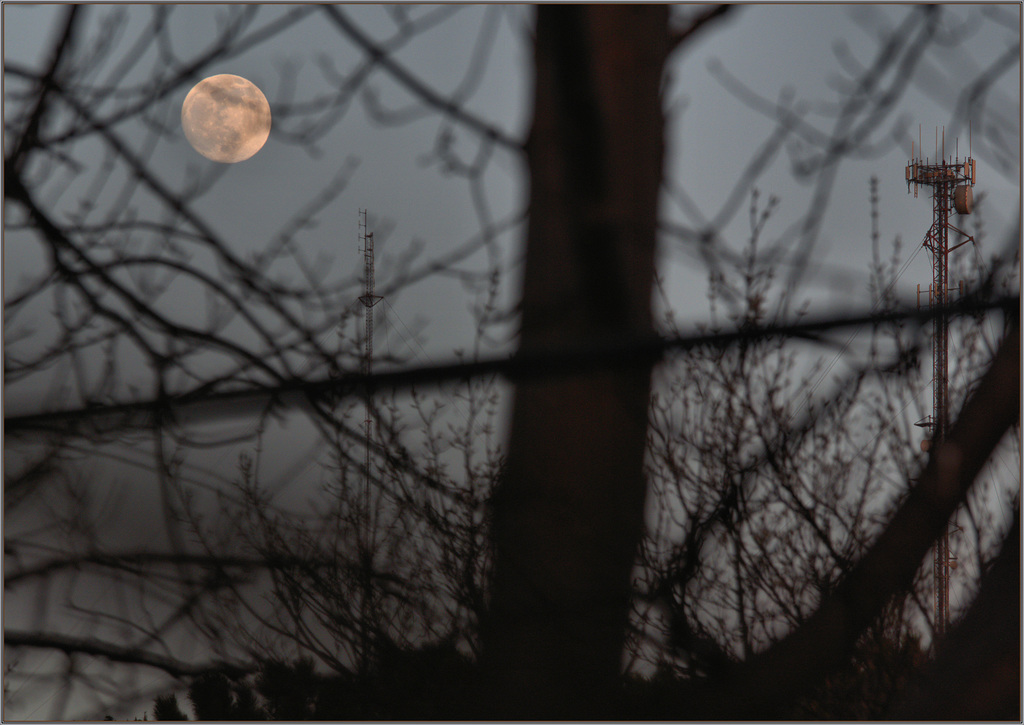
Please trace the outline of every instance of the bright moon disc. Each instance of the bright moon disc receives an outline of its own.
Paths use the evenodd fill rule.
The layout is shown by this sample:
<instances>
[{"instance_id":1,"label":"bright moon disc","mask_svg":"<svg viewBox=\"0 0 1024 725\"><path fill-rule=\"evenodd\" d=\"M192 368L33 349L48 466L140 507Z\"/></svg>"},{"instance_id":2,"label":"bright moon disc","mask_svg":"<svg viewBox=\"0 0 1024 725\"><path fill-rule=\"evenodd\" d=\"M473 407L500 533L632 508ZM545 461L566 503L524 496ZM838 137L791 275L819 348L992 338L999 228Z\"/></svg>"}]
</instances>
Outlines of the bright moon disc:
<instances>
[{"instance_id":1,"label":"bright moon disc","mask_svg":"<svg viewBox=\"0 0 1024 725\"><path fill-rule=\"evenodd\" d=\"M244 78L228 73L206 78L193 87L184 100L181 115L182 126L186 137L195 150L207 158L222 163L236 163L250 158L260 150L269 136L271 125L271 115L269 103L258 87Z\"/></svg>"}]
</instances>

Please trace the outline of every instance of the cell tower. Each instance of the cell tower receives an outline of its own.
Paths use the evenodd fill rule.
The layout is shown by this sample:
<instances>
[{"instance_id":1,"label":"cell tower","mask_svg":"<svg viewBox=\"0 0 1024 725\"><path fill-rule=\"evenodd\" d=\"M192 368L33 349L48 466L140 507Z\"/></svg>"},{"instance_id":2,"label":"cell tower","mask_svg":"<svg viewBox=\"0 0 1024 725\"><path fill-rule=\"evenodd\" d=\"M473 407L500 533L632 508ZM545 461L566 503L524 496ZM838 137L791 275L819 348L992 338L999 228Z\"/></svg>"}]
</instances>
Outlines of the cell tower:
<instances>
[{"instance_id":1,"label":"cell tower","mask_svg":"<svg viewBox=\"0 0 1024 725\"><path fill-rule=\"evenodd\" d=\"M920 185L933 188L933 222L923 241L923 246L931 252L933 264L933 281L927 291L927 305L935 311L933 319L933 414L916 425L932 429L931 440L921 443L924 450L943 443L949 426L948 393L948 307L951 293L964 291L962 283L951 288L948 278L948 257L951 252L974 241L973 237L951 223L950 216L954 210L961 215L971 214L973 204L973 188L976 177L976 164L969 149L967 157L961 161L958 154L958 142L955 157L946 157L943 127L940 156L939 132L936 128L936 159L921 158L920 129L916 155L912 140L912 157L906 168L906 178L909 194L912 184L915 199ZM936 545L933 564L934 596L934 624L936 636L943 637L949 627L949 572L957 565L949 550L949 530L948 525ZM950 247L950 231L955 232L954 243ZM921 306L921 288L918 284L918 306Z\"/></svg>"},{"instance_id":2,"label":"cell tower","mask_svg":"<svg viewBox=\"0 0 1024 725\"><path fill-rule=\"evenodd\" d=\"M367 232L366 209L359 209L358 226L360 249L364 256L364 294L358 298L364 307L364 321L365 325L363 371L366 376L371 375L373 366L373 308L383 297L374 293L374 241L372 232ZM370 463L370 450L372 438L372 408L368 391L364 400L365 411L365 472L367 479L367 487L369 487Z\"/></svg>"},{"instance_id":3,"label":"cell tower","mask_svg":"<svg viewBox=\"0 0 1024 725\"><path fill-rule=\"evenodd\" d=\"M369 666L373 653L372 626L368 625L375 615L373 586L374 554L376 548L374 544L375 516L372 503L371 454L374 424L371 389L367 386L364 393L365 425L365 454L364 467L365 483L361 492L363 514L356 524L357 550L360 569L359 581L361 585L358 598L361 615L360 619L364 624L360 629L357 648L357 670L363 674ZM374 292L374 234L367 231L366 209L359 209L358 224L358 236L364 258L364 293L358 299L364 307L364 346L363 373L368 377L373 373L373 307L384 298Z\"/></svg>"}]
</instances>

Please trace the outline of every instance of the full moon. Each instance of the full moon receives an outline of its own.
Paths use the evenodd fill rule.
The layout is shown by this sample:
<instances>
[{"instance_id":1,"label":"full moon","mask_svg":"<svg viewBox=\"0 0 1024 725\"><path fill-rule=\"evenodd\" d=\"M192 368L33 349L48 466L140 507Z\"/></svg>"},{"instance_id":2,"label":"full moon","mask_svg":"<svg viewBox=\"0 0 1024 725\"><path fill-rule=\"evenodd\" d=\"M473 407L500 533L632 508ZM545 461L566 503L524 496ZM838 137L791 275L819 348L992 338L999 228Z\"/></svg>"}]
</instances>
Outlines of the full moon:
<instances>
[{"instance_id":1,"label":"full moon","mask_svg":"<svg viewBox=\"0 0 1024 725\"><path fill-rule=\"evenodd\" d=\"M236 163L250 158L260 150L269 136L271 125L271 113L269 103L258 87L246 79L236 75L221 74L206 78L193 87L184 100L181 113L182 126L186 137L195 150L207 158L222 163Z\"/></svg>"}]
</instances>

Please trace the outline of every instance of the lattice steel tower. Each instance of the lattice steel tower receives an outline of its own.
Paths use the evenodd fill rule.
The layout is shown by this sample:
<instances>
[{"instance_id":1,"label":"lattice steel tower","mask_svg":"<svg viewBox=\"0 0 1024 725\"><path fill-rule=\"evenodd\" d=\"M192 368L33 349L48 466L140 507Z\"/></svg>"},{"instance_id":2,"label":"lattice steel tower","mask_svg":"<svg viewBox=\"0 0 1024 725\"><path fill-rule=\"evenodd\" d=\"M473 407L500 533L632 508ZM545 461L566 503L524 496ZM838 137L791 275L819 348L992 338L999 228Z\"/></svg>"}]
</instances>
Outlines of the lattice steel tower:
<instances>
[{"instance_id":1,"label":"lattice steel tower","mask_svg":"<svg viewBox=\"0 0 1024 725\"><path fill-rule=\"evenodd\" d=\"M383 297L375 294L374 284L374 247L373 232L367 232L366 210L360 208L358 220L359 241L361 245L360 251L364 254L364 294L358 298L364 307L364 346L363 373L367 376L372 375L373 361L373 308ZM370 464L370 452L372 437L372 409L369 391L365 398L365 472L367 479L367 488L369 488Z\"/></svg>"},{"instance_id":2,"label":"lattice steel tower","mask_svg":"<svg viewBox=\"0 0 1024 725\"><path fill-rule=\"evenodd\" d=\"M948 306L951 294L958 291L962 294L962 282L956 287L950 286L948 278L948 257L951 252L975 239L950 222L951 211L961 215L971 214L973 204L972 188L976 178L976 164L970 153L964 160L959 159L957 150L955 157L946 158L943 127L940 156L939 133L936 128L936 159L932 160L915 155L912 141L912 157L906 168L908 194L912 186L916 199L919 185L933 188L933 222L923 241L923 246L931 252L933 264L933 281L927 292L927 303L936 313L933 319L933 415L917 424L932 429L930 447L939 445L944 441L949 425L948 392ZM949 623L949 572L956 564L949 551L949 528L948 524L935 547L933 564L935 631L937 637L944 637ZM950 230L958 235L950 247ZM918 304L920 308L922 290L918 284ZM919 130L918 155L921 152Z\"/></svg>"}]
</instances>

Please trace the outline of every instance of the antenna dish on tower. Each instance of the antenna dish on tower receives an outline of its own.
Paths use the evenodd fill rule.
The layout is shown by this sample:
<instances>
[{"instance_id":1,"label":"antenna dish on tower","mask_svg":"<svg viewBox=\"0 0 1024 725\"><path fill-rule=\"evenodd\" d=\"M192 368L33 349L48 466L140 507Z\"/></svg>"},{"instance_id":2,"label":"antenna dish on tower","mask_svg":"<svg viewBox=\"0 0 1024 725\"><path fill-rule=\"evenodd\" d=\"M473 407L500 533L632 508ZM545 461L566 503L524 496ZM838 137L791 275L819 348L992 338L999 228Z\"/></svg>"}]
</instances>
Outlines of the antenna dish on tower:
<instances>
[{"instance_id":1,"label":"antenna dish on tower","mask_svg":"<svg viewBox=\"0 0 1024 725\"><path fill-rule=\"evenodd\" d=\"M973 209L973 195L971 186L965 184L955 188L954 193L954 206L958 214L963 215L967 215L971 213Z\"/></svg>"}]
</instances>

